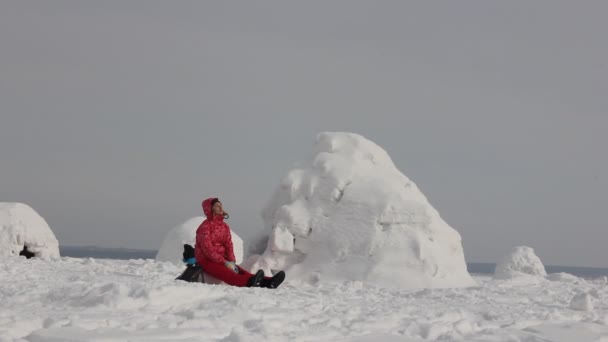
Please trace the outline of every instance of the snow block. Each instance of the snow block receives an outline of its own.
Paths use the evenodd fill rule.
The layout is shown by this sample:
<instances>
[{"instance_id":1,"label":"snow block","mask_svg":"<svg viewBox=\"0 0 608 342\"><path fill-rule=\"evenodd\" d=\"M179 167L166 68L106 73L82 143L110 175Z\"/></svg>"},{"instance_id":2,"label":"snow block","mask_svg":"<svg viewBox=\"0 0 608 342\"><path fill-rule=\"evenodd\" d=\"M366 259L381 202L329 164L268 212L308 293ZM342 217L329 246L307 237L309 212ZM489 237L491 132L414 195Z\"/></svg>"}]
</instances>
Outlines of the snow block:
<instances>
[{"instance_id":1,"label":"snow block","mask_svg":"<svg viewBox=\"0 0 608 342\"><path fill-rule=\"evenodd\" d=\"M575 295L571 301L570 306L571 309L581 311L592 311L594 308L592 300L592 296L588 293L581 293L576 295Z\"/></svg>"},{"instance_id":2,"label":"snow block","mask_svg":"<svg viewBox=\"0 0 608 342\"><path fill-rule=\"evenodd\" d=\"M502 261L496 265L494 276L495 279L511 279L522 276L539 276L543 277L547 276L544 266L539 257L537 256L532 248L524 246L520 246L515 248L511 253L504 257Z\"/></svg>"},{"instance_id":3,"label":"snow block","mask_svg":"<svg viewBox=\"0 0 608 342\"><path fill-rule=\"evenodd\" d=\"M460 235L442 219L415 184L397 169L386 151L360 135L349 133L320 133L317 138L311 158L300 168L288 172L269 201L262 213L266 225L272 229L266 250L261 256L254 256L246 263L251 267L264 269L266 273L276 270L285 269L289 280L334 281L363 281L380 286L405 288L460 287L475 285L467 270Z\"/></svg>"},{"instance_id":4,"label":"snow block","mask_svg":"<svg viewBox=\"0 0 608 342\"><path fill-rule=\"evenodd\" d=\"M59 257L59 243L46 221L35 211L29 205L18 203L0 202L0 256L18 256L25 248L36 257L44 258Z\"/></svg>"}]
</instances>

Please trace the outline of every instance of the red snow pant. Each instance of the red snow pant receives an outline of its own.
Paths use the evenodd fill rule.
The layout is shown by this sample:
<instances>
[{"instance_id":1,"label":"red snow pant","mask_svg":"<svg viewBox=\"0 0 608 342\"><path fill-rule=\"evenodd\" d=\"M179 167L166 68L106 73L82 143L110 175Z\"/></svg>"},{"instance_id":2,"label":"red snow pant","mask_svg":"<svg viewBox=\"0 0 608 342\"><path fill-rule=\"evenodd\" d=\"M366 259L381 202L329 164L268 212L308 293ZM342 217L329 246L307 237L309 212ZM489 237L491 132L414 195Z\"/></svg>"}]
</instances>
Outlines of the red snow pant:
<instances>
[{"instance_id":1,"label":"red snow pant","mask_svg":"<svg viewBox=\"0 0 608 342\"><path fill-rule=\"evenodd\" d=\"M209 260L205 258L202 261L201 265L204 273L207 273L212 276L230 285L241 287L247 286L247 282L253 275L245 270L239 267L239 272L238 274L234 272L230 269L224 265Z\"/></svg>"}]
</instances>

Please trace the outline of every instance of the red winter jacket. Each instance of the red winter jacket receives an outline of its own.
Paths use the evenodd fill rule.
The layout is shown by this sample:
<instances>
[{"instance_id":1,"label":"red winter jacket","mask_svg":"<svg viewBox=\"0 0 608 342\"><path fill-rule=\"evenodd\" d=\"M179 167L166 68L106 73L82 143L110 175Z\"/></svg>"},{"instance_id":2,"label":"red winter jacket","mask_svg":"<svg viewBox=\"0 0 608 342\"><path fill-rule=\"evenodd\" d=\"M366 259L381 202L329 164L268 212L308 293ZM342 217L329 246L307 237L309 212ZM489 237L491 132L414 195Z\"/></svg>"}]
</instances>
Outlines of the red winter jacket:
<instances>
[{"instance_id":1,"label":"red winter jacket","mask_svg":"<svg viewBox=\"0 0 608 342\"><path fill-rule=\"evenodd\" d=\"M198 228L196 234L195 256L199 264L203 263L204 259L218 263L223 264L227 261L237 262L233 250L233 245L229 226L224 221L224 216L215 216L212 211L212 202L217 198L208 198L202 202L203 211L207 218Z\"/></svg>"}]
</instances>

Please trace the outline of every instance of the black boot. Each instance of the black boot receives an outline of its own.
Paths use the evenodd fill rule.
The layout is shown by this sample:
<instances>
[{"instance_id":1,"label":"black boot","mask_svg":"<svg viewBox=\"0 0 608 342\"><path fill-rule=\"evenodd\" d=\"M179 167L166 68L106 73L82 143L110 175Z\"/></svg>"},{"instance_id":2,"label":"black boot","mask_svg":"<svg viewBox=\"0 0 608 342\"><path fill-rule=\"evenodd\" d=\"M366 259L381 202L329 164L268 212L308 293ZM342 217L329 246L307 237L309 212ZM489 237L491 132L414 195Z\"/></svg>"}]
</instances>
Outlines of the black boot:
<instances>
[{"instance_id":1,"label":"black boot","mask_svg":"<svg viewBox=\"0 0 608 342\"><path fill-rule=\"evenodd\" d=\"M251 276L248 281L247 283L247 287L260 287L261 285L261 283L264 278L264 274L263 270L258 270L255 275Z\"/></svg>"},{"instance_id":2,"label":"black boot","mask_svg":"<svg viewBox=\"0 0 608 342\"><path fill-rule=\"evenodd\" d=\"M271 278L267 279L263 279L261 286L262 287L270 288L272 289L276 288L284 281L285 277L285 273L284 271L280 271Z\"/></svg>"}]
</instances>

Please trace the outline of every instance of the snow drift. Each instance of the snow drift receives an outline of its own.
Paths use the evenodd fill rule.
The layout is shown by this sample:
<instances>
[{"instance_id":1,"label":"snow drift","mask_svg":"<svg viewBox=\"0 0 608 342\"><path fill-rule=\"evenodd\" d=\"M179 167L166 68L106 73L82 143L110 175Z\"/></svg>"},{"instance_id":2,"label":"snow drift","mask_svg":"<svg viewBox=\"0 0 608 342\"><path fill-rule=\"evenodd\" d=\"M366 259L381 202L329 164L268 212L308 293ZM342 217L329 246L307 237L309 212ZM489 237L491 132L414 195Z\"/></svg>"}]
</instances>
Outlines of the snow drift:
<instances>
[{"instance_id":1,"label":"snow drift","mask_svg":"<svg viewBox=\"0 0 608 342\"><path fill-rule=\"evenodd\" d=\"M200 225L206 218L202 216L198 216L188 220L182 224L175 227L168 232L156 256L156 261L162 261L171 262L179 265L183 265L183 244L189 244L195 247L196 235L196 231ZM241 262L243 258L243 241L237 234L231 231L232 239L234 247L234 251L237 263Z\"/></svg>"},{"instance_id":2,"label":"snow drift","mask_svg":"<svg viewBox=\"0 0 608 342\"><path fill-rule=\"evenodd\" d=\"M59 246L58 241L45 220L39 214L26 204L16 203L0 202L0 256L5 256L18 255L26 246L28 251L34 253L36 257L44 258L55 257L59 257Z\"/></svg>"},{"instance_id":3,"label":"snow drift","mask_svg":"<svg viewBox=\"0 0 608 342\"><path fill-rule=\"evenodd\" d=\"M540 281L526 284L498 281L486 276L475 277L479 285L475 288L439 289L416 291L405 289L389 289L356 282L347 282L330 286L287 283L275 290L226 286L209 286L173 280L184 268L170 263L151 260L124 260L63 258L49 262L42 260L30 260L24 273L24 262L18 258L0 258L0 341L89 342L95 341L174 342L267 341L271 342L304 341L361 342L434 341L511 341L515 342L604 341L608 338L608 289L601 278L576 285L572 282ZM577 293L589 294L582 305L574 304L575 310L571 309L571 301ZM588 305L592 299L594 310Z\"/></svg>"},{"instance_id":4,"label":"snow drift","mask_svg":"<svg viewBox=\"0 0 608 342\"><path fill-rule=\"evenodd\" d=\"M272 229L265 252L260 256L254 256L245 263L250 270L261 268L266 271L286 269L289 280L297 279L310 281L327 280L333 281L358 280L385 286L408 288L447 287L461 287L475 284L467 271L459 233L444 222L415 184L398 170L387 153L374 143L357 134L349 133L320 133L317 138L312 157L302 167L289 172L271 198L262 214L265 224Z\"/></svg>"},{"instance_id":5,"label":"snow drift","mask_svg":"<svg viewBox=\"0 0 608 342\"><path fill-rule=\"evenodd\" d=\"M539 257L537 256L532 248L524 246L520 246L515 248L511 253L504 257L502 261L496 265L494 276L495 279L511 279L522 276L540 276L544 277L547 276L544 266Z\"/></svg>"}]
</instances>

